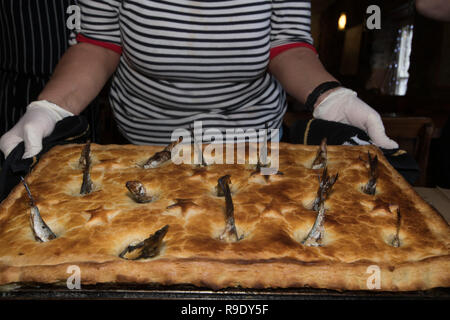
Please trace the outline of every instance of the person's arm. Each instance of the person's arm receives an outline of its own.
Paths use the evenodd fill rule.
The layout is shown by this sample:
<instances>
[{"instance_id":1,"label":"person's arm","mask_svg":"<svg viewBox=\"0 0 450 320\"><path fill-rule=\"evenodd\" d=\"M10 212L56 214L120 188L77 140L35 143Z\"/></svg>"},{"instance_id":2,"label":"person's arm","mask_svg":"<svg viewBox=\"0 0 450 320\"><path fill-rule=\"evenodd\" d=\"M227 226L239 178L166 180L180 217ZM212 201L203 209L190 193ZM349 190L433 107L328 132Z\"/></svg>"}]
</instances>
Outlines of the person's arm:
<instances>
[{"instance_id":1,"label":"person's arm","mask_svg":"<svg viewBox=\"0 0 450 320\"><path fill-rule=\"evenodd\" d=\"M377 112L357 97L357 93L347 88L339 87L327 91L320 95L314 105L314 109L313 116L319 119L343 123L357 127L367 132L373 143L380 147L387 149L394 149L398 148L398 144L387 137L381 117ZM336 81L334 77L326 71L315 52L308 48L304 47L300 47L287 50L274 57L269 63L268 70L280 83L287 92L301 103L305 103L309 95L313 92L316 87L325 82Z\"/></svg>"},{"instance_id":2,"label":"person's arm","mask_svg":"<svg viewBox=\"0 0 450 320\"><path fill-rule=\"evenodd\" d=\"M450 21L450 4L449 0L416 0L416 8L418 12L427 17L438 20L445 21Z\"/></svg>"},{"instance_id":3,"label":"person's arm","mask_svg":"<svg viewBox=\"0 0 450 320\"><path fill-rule=\"evenodd\" d=\"M53 75L39 96L37 100L46 100L59 106L74 114L78 114L84 110L87 106L98 94L118 66L120 55L114 51L98 46L87 43L80 43L68 49L57 65Z\"/></svg>"}]
</instances>

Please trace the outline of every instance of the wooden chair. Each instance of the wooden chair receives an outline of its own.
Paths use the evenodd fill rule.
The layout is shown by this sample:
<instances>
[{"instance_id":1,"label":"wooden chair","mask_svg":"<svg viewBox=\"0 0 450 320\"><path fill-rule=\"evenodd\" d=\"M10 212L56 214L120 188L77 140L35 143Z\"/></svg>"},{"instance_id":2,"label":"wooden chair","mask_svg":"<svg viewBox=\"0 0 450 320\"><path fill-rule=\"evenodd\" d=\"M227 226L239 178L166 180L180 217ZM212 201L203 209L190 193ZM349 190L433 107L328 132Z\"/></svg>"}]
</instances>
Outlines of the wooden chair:
<instances>
[{"instance_id":1,"label":"wooden chair","mask_svg":"<svg viewBox=\"0 0 450 320\"><path fill-rule=\"evenodd\" d=\"M388 136L398 142L401 149L405 150L413 156L418 163L420 170L420 175L418 181L414 184L417 186L425 186L427 179L427 171L430 147L432 137L434 130L434 124L431 118L427 117L419 117L398 116L394 117L382 117L383 122Z\"/></svg>"}]
</instances>

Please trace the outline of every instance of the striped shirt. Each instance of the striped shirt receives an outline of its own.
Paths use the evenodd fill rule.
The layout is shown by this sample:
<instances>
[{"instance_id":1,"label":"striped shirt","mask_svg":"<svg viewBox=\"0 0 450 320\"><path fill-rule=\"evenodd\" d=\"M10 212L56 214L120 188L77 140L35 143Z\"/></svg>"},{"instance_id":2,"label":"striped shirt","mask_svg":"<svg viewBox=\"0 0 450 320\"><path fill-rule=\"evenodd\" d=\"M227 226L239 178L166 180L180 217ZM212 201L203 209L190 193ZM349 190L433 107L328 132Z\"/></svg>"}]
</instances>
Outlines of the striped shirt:
<instances>
[{"instance_id":1,"label":"striped shirt","mask_svg":"<svg viewBox=\"0 0 450 320\"><path fill-rule=\"evenodd\" d=\"M110 101L120 130L129 141L135 144L166 144L170 142L171 134L177 128L188 128L196 121L201 121L203 129L216 128L224 132L227 128L260 129L266 125L270 128L280 128L286 107L285 92L273 76L266 70L271 58L282 51L292 47L305 46L313 49L310 33L310 1L294 0L289 1L247 0L196 1L180 0L78 0L81 10L81 28L77 41L93 43L116 51L121 54L120 62L113 79L110 95Z\"/></svg>"},{"instance_id":2,"label":"striped shirt","mask_svg":"<svg viewBox=\"0 0 450 320\"><path fill-rule=\"evenodd\" d=\"M70 30L66 28L66 20L68 16L66 12L68 6L75 3L75 0L0 0L0 136L10 129L19 119L25 111L27 105L37 97L50 77L58 61L68 47Z\"/></svg>"}]
</instances>

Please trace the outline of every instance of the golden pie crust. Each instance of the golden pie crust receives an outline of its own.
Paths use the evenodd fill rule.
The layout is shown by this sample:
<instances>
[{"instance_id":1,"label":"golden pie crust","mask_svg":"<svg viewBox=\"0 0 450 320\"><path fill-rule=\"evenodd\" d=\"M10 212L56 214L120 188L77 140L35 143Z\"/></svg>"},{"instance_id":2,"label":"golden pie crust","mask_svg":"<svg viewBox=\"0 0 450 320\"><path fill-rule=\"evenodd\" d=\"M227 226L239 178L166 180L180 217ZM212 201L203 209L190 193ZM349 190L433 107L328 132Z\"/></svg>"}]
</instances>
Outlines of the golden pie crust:
<instances>
[{"instance_id":1,"label":"golden pie crust","mask_svg":"<svg viewBox=\"0 0 450 320\"><path fill-rule=\"evenodd\" d=\"M188 284L216 289L229 287L260 288L312 287L342 290L367 290L371 267L380 268L380 291L408 291L450 286L450 227L438 213L417 195L411 187L390 165L379 150L372 146L328 146L328 173L340 175L326 203L325 232L322 247L308 247L301 244L314 224L317 213L309 208L316 195L321 171L310 169L318 147L279 143L279 170L284 174L270 176L268 181L259 174L253 174L256 165L246 164L198 166L170 162L160 168L144 169L135 164L143 162L156 152L163 149L159 146L105 145L91 144L93 193L79 196L82 177L78 162L83 145L68 145L55 147L45 155L26 179L44 220L57 236L55 240L43 243L35 241L29 222L30 208L24 185L18 185L0 205L0 284L32 282L45 283L65 282L70 275L67 271L69 266L76 265L81 269L81 284L112 283L155 283L163 285ZM129 245L143 240L165 225L170 225L160 255L154 258L134 261L119 258L119 254ZM236 227L241 240L237 242L226 242L219 239L225 227L225 199L216 195L217 180L225 174L230 174ZM377 193L373 196L362 193L361 188L368 180L367 152L379 157L379 174ZM156 201L143 204L135 203L124 184L131 180L140 180L150 194L158 196ZM390 245L396 232L397 206L401 211L400 248Z\"/></svg>"}]
</instances>

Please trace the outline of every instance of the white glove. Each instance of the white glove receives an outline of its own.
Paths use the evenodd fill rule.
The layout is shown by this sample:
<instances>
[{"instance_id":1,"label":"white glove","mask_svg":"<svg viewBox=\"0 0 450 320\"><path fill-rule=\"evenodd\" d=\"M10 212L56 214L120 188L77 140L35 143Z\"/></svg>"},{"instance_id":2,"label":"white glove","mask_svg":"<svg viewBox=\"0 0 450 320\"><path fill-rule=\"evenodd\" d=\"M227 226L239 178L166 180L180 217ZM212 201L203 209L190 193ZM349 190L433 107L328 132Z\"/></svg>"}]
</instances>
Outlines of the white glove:
<instances>
[{"instance_id":1,"label":"white glove","mask_svg":"<svg viewBox=\"0 0 450 320\"><path fill-rule=\"evenodd\" d=\"M385 129L380 115L368 105L358 98L356 92L346 88L339 88L328 95L315 109L313 113L314 118L325 120L338 122L357 127L363 130L367 133L374 144L385 149L395 149L399 147L397 143L386 136Z\"/></svg>"},{"instance_id":2,"label":"white glove","mask_svg":"<svg viewBox=\"0 0 450 320\"><path fill-rule=\"evenodd\" d=\"M33 157L42 150L42 139L49 136L54 129L56 123L66 117L74 115L72 113L56 105L45 100L35 101L29 104L26 112L14 127L0 138L0 149L4 154L6 158L13 149L23 140L26 148L22 159Z\"/></svg>"}]
</instances>

